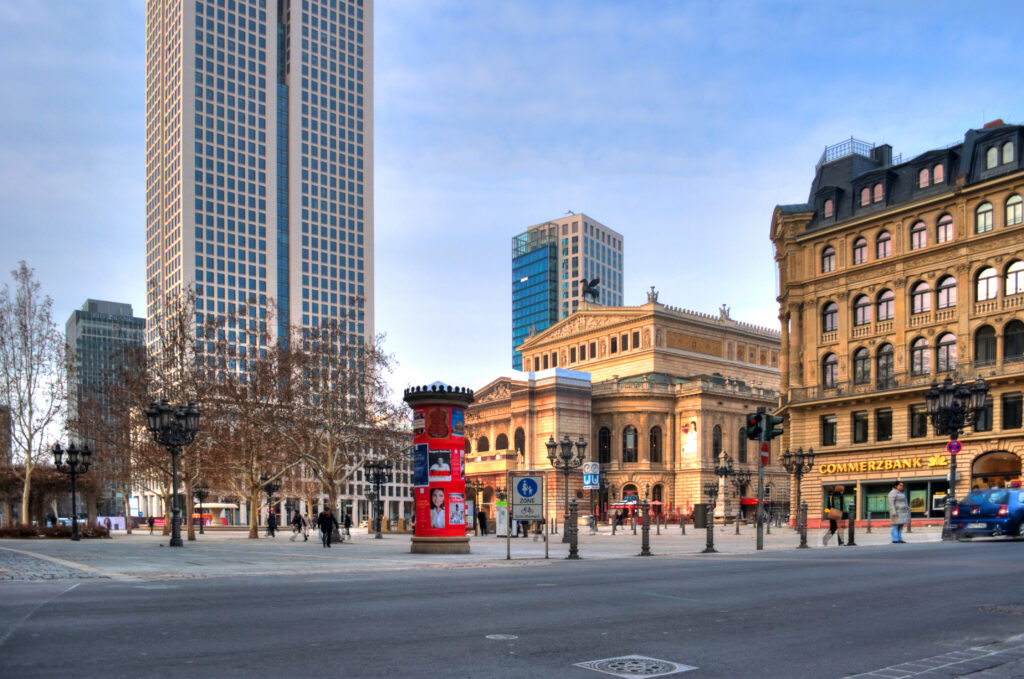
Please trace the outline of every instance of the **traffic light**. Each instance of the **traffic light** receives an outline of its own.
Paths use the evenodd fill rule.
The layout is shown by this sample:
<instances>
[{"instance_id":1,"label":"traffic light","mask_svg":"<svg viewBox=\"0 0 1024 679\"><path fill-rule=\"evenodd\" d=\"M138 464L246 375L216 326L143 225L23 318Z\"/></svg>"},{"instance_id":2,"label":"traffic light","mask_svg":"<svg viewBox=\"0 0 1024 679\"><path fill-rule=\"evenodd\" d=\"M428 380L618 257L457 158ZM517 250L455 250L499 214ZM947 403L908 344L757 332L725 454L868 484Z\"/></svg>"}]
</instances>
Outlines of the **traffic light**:
<instances>
[{"instance_id":1,"label":"traffic light","mask_svg":"<svg viewBox=\"0 0 1024 679\"><path fill-rule=\"evenodd\" d=\"M782 436L784 432L782 428L783 421L783 417L769 414L765 414L763 422L763 425L765 429L765 440L770 440L776 437Z\"/></svg>"},{"instance_id":2,"label":"traffic light","mask_svg":"<svg viewBox=\"0 0 1024 679\"><path fill-rule=\"evenodd\" d=\"M749 413L746 416L746 434L748 439L753 440L760 440L762 431L762 419L763 413L759 412Z\"/></svg>"}]
</instances>

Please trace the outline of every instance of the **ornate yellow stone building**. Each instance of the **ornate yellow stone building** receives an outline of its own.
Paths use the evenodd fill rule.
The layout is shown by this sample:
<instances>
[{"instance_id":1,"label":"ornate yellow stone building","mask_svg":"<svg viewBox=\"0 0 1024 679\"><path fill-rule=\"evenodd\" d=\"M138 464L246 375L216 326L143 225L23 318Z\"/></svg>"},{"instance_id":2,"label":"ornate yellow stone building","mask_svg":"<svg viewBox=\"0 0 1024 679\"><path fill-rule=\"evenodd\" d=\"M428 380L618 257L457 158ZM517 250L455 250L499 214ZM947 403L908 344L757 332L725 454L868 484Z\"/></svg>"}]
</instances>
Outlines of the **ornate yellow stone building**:
<instances>
[{"instance_id":1,"label":"ornate yellow stone building","mask_svg":"<svg viewBox=\"0 0 1024 679\"><path fill-rule=\"evenodd\" d=\"M497 379L476 392L477 400L467 411L467 440L473 447L467 461L467 475L486 486L482 500L488 507L495 489L503 487L505 471L525 468L550 469L545 442L567 434L574 440L581 436L588 442L587 459L599 462L606 487L599 491L580 493L586 512L595 509L603 513L607 505L631 494L661 502L665 513L686 512L703 501L703 483L718 480L712 470L712 456L724 451L732 456L737 467L750 470L755 481L738 493L750 503L756 492L757 444L744 438L744 414L762 405L770 411L777 408L779 332L732 320L724 306L716 317L662 305L652 288L646 304L634 307L583 306L578 312L525 341L520 347L525 364L536 371ZM788 480L773 451L765 480L772 499L788 501ZM737 491L730 485L718 506L731 516L737 512ZM578 472L570 482L574 496L582 487ZM558 476L556 497L561 517L562 478Z\"/></svg>"},{"instance_id":2,"label":"ornate yellow stone building","mask_svg":"<svg viewBox=\"0 0 1024 679\"><path fill-rule=\"evenodd\" d=\"M967 132L962 142L894 163L889 145L874 147L852 139L827 149L818 165L807 203L777 206L770 223L780 280L782 403L786 419L784 448L815 449L815 467L803 480L802 492L811 510L811 526L821 514L823 489L843 484L847 503L856 497L858 519L888 517L885 496L896 478L904 480L915 518L939 520L948 484L947 437L935 435L925 413L925 391L948 375L960 381L983 376L992 392L978 431L969 428L962 437L963 451L957 459L957 497L975 484L983 486L1019 478L1024 445L1020 405L1024 375L1024 220L1022 216L1024 178L1019 157L1023 128L998 122Z\"/></svg>"}]
</instances>

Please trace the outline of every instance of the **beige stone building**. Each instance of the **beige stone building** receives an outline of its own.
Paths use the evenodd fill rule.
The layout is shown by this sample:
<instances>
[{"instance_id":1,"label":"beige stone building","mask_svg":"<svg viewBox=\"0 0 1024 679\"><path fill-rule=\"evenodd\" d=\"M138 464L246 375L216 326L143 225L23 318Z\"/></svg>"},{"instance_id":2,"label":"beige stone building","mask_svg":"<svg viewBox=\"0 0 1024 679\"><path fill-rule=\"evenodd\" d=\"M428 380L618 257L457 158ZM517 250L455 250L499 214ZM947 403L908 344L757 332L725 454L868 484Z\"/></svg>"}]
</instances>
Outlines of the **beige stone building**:
<instances>
[{"instance_id":1,"label":"beige stone building","mask_svg":"<svg viewBox=\"0 0 1024 679\"><path fill-rule=\"evenodd\" d=\"M885 496L896 478L904 480L915 518L939 521L948 484L947 436L936 436L925 411L925 391L935 381L984 378L991 389L989 403L977 429L968 428L961 438L963 449L957 460L956 495L960 497L974 484L984 486L1019 479L1024 448L1021 413L1024 378L1024 219L1022 213L1024 178L1019 157L1023 127L998 122L967 132L961 143L894 162L889 145L874 147L852 139L827 149L817 167L808 202L776 207L771 225L780 281L782 400L786 424L783 445L791 450L814 448L815 468L803 479L802 492L810 507L811 525L821 516L824 489L843 484L847 503L856 498L858 519L888 517Z\"/></svg>"},{"instance_id":2,"label":"beige stone building","mask_svg":"<svg viewBox=\"0 0 1024 679\"><path fill-rule=\"evenodd\" d=\"M487 508L495 490L503 487L505 471L524 468L550 469L545 442L567 434L574 440L581 436L587 441L587 459L599 462L606 488L583 492L579 473L570 480L570 491L584 501L584 511L606 512L608 506L631 494L657 501L666 513L687 512L704 500L703 483L718 480L712 470L714 456L727 451L738 468L751 470L754 483L738 491L730 484L718 506L731 516L756 497L758 445L745 439L744 415L762 405L770 411L778 407L779 332L732 320L724 306L716 316L661 305L653 288L645 305L629 307L582 306L578 312L525 341L520 347L526 365L536 370L497 379L476 392L477 400L467 411L467 439L473 447L467 462L467 474L485 487L482 500ZM788 478L778 464L777 451L773 451L765 479L770 498L788 499ZM557 479L558 517L561 513L562 476Z\"/></svg>"}]
</instances>

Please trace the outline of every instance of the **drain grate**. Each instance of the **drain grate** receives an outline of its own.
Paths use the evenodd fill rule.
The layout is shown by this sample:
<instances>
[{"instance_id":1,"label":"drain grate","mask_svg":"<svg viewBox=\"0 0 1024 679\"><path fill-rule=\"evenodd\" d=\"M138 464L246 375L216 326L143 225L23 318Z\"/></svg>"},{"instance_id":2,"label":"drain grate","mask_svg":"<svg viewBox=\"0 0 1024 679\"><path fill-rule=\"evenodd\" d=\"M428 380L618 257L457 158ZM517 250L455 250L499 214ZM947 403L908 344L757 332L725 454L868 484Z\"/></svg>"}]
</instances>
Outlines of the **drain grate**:
<instances>
[{"instance_id":1,"label":"drain grate","mask_svg":"<svg viewBox=\"0 0 1024 679\"><path fill-rule=\"evenodd\" d=\"M693 666L637 655L627 655L612 658L576 663L575 666L623 678L636 677L658 677L698 669Z\"/></svg>"}]
</instances>

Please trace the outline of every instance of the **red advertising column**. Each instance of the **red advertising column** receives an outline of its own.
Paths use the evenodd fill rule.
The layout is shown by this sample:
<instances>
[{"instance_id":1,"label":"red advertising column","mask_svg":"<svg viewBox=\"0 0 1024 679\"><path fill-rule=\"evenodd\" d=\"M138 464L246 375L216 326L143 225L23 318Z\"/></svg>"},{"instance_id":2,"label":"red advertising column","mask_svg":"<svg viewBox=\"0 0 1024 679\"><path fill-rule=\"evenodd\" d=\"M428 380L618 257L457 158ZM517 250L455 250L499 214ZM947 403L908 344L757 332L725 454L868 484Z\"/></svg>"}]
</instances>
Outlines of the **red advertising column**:
<instances>
[{"instance_id":1,"label":"red advertising column","mask_svg":"<svg viewBox=\"0 0 1024 679\"><path fill-rule=\"evenodd\" d=\"M473 401L473 391L436 382L430 385L405 389L404 400L412 409L414 441L413 473L415 530L411 548L411 553L452 554L470 553L469 538L466 534L467 521L472 525L472 517L467 517L465 494L465 407Z\"/></svg>"}]
</instances>

